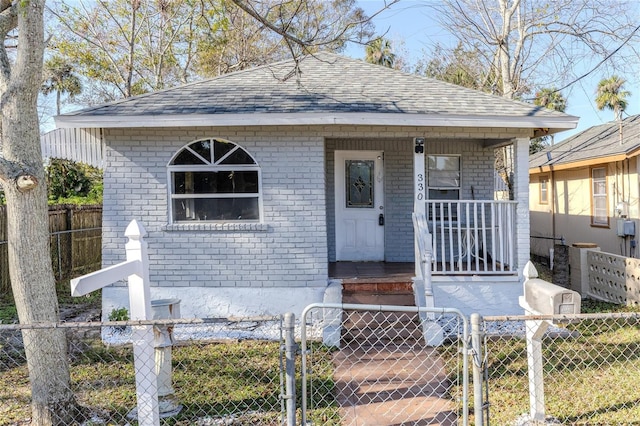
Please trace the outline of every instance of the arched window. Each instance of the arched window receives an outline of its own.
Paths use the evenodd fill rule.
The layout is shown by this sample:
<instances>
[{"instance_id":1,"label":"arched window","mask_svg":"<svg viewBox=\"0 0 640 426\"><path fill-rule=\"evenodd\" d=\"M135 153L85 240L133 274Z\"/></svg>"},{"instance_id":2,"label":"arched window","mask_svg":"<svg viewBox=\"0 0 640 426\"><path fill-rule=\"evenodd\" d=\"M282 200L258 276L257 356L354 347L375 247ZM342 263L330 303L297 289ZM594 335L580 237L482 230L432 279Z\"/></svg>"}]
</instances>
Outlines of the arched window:
<instances>
[{"instance_id":1,"label":"arched window","mask_svg":"<svg viewBox=\"0 0 640 426\"><path fill-rule=\"evenodd\" d=\"M196 221L221 222L260 221L261 192L260 187L260 169L253 157L238 145L228 141L217 139L205 139L190 143L177 152L168 165L170 188L170 223Z\"/></svg>"}]
</instances>

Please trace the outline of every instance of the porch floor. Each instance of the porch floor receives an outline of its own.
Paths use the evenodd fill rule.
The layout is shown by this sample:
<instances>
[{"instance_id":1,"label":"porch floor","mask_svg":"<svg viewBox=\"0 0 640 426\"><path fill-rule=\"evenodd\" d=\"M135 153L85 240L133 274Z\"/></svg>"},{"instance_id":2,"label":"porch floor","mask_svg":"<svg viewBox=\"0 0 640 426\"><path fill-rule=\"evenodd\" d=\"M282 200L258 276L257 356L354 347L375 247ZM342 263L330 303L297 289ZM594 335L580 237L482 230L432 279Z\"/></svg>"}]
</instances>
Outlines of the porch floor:
<instances>
[{"instance_id":1,"label":"porch floor","mask_svg":"<svg viewBox=\"0 0 640 426\"><path fill-rule=\"evenodd\" d=\"M357 279L367 279L386 280L394 282L403 281L410 281L415 275L415 264L412 262L329 262L329 278L346 280Z\"/></svg>"}]
</instances>

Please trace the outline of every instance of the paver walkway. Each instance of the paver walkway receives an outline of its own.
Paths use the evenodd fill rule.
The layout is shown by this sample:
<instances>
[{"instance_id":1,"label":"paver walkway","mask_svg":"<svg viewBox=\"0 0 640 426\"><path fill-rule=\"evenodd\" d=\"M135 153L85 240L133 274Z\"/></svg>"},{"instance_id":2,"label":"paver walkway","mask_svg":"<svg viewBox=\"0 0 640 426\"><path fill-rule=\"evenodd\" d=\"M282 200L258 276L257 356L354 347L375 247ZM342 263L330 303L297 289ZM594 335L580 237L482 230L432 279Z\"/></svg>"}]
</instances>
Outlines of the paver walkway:
<instances>
[{"instance_id":1,"label":"paver walkway","mask_svg":"<svg viewBox=\"0 0 640 426\"><path fill-rule=\"evenodd\" d=\"M344 426L368 426L433 425L450 426L458 424L455 404L448 394L450 382L447 378L442 360L435 349L417 345L395 345L346 347L335 353L333 361L335 366L334 379L336 383Z\"/></svg>"}]
</instances>

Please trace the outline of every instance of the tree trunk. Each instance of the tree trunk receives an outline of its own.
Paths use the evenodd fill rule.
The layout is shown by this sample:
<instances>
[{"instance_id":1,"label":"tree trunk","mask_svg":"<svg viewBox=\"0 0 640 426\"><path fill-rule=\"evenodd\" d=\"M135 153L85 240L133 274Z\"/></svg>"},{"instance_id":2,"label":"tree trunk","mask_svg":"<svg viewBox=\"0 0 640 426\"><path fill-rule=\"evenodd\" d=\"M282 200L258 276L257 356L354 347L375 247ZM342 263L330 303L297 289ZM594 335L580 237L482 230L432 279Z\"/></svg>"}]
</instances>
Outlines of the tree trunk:
<instances>
[{"instance_id":1,"label":"tree trunk","mask_svg":"<svg viewBox=\"0 0 640 426\"><path fill-rule=\"evenodd\" d=\"M48 233L48 218L46 200L46 189L44 185L40 185L25 194L15 188L5 189L7 203L8 245L9 267L13 293L21 324L33 324L43 322L55 323L59 320L58 307L51 263ZM22 331L32 392L32 425L62 425L71 424L76 412L74 397L70 389L70 379L68 367L66 337L63 329L43 328ZM3 108L3 133L21 125L7 125L6 115L8 108Z\"/></svg>"},{"instance_id":2,"label":"tree trunk","mask_svg":"<svg viewBox=\"0 0 640 426\"><path fill-rule=\"evenodd\" d=\"M54 323L59 321L59 315L53 270L51 265L45 177L41 151L37 107L37 97L41 82L44 41L42 16L44 0L33 0L14 3L18 33L18 47L15 62L2 61L1 78L2 100L0 112L2 116L1 141L2 150L0 172L7 201L8 253L10 275L15 302L21 324ZM78 409L70 387L66 337L63 329L35 328L22 330L32 393L32 425L61 425L72 424Z\"/></svg>"}]
</instances>

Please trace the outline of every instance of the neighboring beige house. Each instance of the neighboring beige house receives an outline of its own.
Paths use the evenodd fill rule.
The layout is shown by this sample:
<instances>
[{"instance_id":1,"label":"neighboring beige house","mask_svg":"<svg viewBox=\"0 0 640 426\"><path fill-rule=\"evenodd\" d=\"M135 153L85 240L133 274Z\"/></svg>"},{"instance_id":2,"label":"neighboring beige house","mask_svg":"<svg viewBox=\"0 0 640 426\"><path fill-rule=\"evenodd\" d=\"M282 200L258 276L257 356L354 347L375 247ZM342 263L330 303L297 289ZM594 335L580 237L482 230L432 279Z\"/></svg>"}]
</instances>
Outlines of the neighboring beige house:
<instances>
[{"instance_id":1,"label":"neighboring beige house","mask_svg":"<svg viewBox=\"0 0 640 426\"><path fill-rule=\"evenodd\" d=\"M533 254L547 257L553 242L550 238L563 238L568 246L577 243L596 243L603 251L633 257L637 256L637 229L640 218L639 194L640 114L626 118L621 122L612 122L593 127L532 156L530 160L530 192L531 250Z\"/></svg>"}]
</instances>

